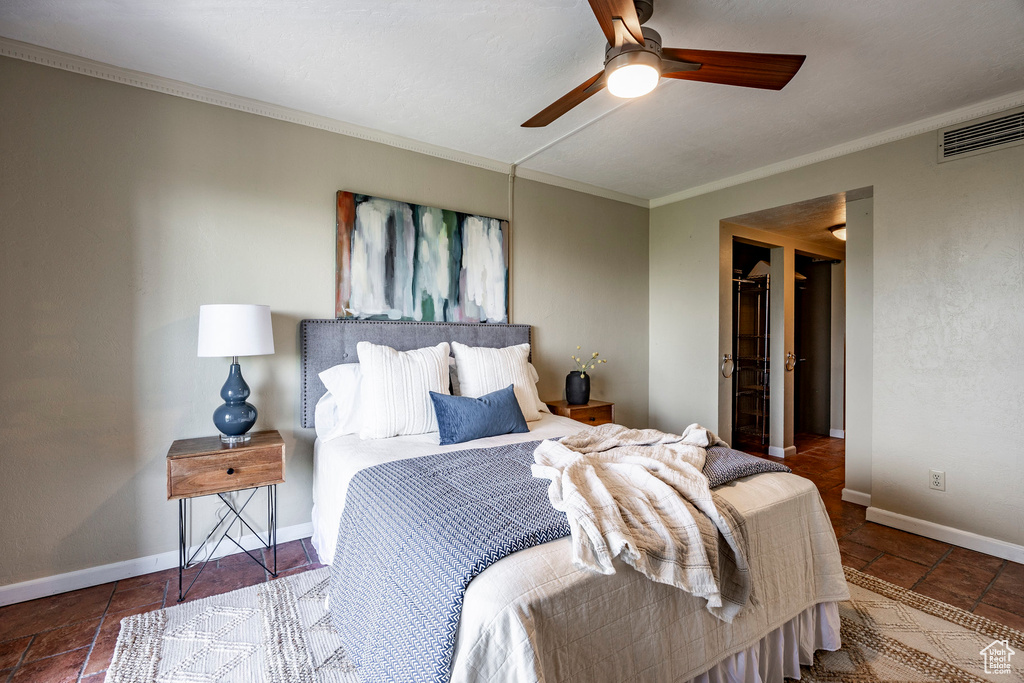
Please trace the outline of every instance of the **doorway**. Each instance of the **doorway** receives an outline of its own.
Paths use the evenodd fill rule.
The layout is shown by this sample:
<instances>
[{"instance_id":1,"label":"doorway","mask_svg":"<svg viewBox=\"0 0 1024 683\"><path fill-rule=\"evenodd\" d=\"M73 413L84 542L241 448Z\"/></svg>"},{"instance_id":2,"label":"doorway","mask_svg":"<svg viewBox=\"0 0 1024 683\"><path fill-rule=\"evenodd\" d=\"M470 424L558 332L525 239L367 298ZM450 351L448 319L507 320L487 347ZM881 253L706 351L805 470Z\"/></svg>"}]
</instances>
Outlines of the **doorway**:
<instances>
[{"instance_id":1,"label":"doorway","mask_svg":"<svg viewBox=\"0 0 1024 683\"><path fill-rule=\"evenodd\" d=\"M722 285L729 288L720 298L720 331L729 342L722 358L719 401L720 431L730 435L738 448L780 457L795 455L798 449L797 435L842 436L845 381L845 304L840 297L844 296L845 243L830 230L845 222L845 192L721 220Z\"/></svg>"}]
</instances>

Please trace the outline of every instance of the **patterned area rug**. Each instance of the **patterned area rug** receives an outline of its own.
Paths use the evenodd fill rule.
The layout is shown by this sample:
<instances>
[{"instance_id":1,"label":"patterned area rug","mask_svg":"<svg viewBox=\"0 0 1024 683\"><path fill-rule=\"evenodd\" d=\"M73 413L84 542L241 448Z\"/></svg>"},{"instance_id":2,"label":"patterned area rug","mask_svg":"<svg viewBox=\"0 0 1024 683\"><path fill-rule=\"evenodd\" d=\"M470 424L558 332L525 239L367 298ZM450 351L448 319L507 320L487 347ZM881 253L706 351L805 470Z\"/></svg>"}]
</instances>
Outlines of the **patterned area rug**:
<instances>
[{"instance_id":1,"label":"patterned area rug","mask_svg":"<svg viewBox=\"0 0 1024 683\"><path fill-rule=\"evenodd\" d=\"M866 683L916 681L941 683L984 681L1024 682L1024 633L999 623L905 589L848 567L844 567L852 598L840 605L842 649L834 653L822 652L817 654L813 666L804 668L803 680L818 682ZM1021 653L1016 663L1012 653Z\"/></svg>"},{"instance_id":2,"label":"patterned area rug","mask_svg":"<svg viewBox=\"0 0 1024 683\"><path fill-rule=\"evenodd\" d=\"M236 682L255 683L358 683L358 675L335 637L324 607L329 570L321 569L170 608L125 618L106 679L108 683ZM852 598L840 606L843 648L835 653L818 653L812 666L803 667L801 680L816 683L933 683L985 681L1024 683L1024 633L845 567Z\"/></svg>"},{"instance_id":3,"label":"patterned area rug","mask_svg":"<svg viewBox=\"0 0 1024 683\"><path fill-rule=\"evenodd\" d=\"M123 619L114 654L105 681L109 683L221 683L359 683L356 669L346 657L334 632L324 605L329 578L329 569L323 568L219 595Z\"/></svg>"}]
</instances>

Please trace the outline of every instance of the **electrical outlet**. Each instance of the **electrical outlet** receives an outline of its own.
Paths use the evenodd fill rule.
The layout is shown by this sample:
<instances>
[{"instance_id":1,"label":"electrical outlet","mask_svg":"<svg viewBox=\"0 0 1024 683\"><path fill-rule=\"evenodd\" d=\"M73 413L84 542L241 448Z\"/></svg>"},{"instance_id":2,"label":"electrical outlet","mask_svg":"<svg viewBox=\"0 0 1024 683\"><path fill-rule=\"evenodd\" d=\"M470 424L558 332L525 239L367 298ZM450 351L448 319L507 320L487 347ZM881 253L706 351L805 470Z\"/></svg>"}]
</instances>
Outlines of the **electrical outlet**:
<instances>
[{"instance_id":1,"label":"electrical outlet","mask_svg":"<svg viewBox=\"0 0 1024 683\"><path fill-rule=\"evenodd\" d=\"M929 484L929 488L934 490L945 491L945 471L930 470Z\"/></svg>"}]
</instances>

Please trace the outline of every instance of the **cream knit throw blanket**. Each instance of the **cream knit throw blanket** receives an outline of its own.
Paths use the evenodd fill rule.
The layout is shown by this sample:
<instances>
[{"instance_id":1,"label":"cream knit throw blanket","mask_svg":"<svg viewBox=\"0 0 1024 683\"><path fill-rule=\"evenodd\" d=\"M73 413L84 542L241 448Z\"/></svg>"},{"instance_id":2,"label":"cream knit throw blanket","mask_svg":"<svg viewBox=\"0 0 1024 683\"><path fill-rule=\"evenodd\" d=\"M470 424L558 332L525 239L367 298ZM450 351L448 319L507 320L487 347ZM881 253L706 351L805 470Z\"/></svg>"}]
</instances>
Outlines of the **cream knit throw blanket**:
<instances>
[{"instance_id":1,"label":"cream knit throw blanket","mask_svg":"<svg viewBox=\"0 0 1024 683\"><path fill-rule=\"evenodd\" d=\"M699 424L691 424L680 436L653 430L632 430L617 424L607 424L560 439L543 441L534 452L533 476L550 480L549 495L552 505L567 514L572 536L573 562L578 567L606 574L614 574L613 558L618 557L655 582L670 584L706 600L708 612L729 623L747 604L752 587L746 558L743 521L725 501L713 495L702 471L708 446L727 445Z\"/></svg>"}]
</instances>

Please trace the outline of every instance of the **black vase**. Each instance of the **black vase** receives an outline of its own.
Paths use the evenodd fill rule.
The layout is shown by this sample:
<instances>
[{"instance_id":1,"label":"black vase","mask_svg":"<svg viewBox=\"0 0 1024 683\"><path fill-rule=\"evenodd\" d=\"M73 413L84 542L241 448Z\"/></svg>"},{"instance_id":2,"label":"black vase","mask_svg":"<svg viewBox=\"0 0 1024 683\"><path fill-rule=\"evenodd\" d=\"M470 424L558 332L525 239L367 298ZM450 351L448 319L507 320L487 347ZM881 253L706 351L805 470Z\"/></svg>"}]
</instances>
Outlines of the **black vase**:
<instances>
[{"instance_id":1,"label":"black vase","mask_svg":"<svg viewBox=\"0 0 1024 683\"><path fill-rule=\"evenodd\" d=\"M583 405L588 403L590 398L590 376L583 374L579 371L573 371L567 374L565 393L567 403L571 405Z\"/></svg>"}]
</instances>

